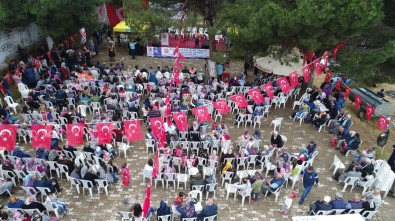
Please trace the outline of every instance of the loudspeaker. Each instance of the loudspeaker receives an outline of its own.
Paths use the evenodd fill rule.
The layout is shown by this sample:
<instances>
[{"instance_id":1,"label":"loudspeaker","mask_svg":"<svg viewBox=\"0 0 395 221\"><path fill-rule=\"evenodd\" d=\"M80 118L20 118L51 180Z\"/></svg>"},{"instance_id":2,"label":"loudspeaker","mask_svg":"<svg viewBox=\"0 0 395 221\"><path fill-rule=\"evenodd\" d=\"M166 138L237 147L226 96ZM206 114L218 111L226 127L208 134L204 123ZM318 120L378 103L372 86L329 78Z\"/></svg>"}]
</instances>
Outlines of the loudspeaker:
<instances>
[{"instance_id":1,"label":"loudspeaker","mask_svg":"<svg viewBox=\"0 0 395 221\"><path fill-rule=\"evenodd\" d=\"M209 42L202 42L201 44L201 48L204 49L209 49L210 47L210 46Z\"/></svg>"}]
</instances>

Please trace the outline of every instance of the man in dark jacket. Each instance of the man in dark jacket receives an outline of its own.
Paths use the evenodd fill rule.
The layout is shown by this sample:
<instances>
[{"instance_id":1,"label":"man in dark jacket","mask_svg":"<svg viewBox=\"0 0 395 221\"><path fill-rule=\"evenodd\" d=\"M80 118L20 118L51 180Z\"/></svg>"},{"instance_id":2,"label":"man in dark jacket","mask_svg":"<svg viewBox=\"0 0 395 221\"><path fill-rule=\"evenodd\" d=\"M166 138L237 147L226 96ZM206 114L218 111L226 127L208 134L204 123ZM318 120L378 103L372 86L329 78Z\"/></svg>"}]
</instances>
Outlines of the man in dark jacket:
<instances>
[{"instance_id":1,"label":"man in dark jacket","mask_svg":"<svg viewBox=\"0 0 395 221\"><path fill-rule=\"evenodd\" d=\"M57 91L55 95L56 99L56 102L60 109L62 110L62 109L65 105L66 100L67 96L66 92L62 89L61 89Z\"/></svg>"},{"instance_id":2,"label":"man in dark jacket","mask_svg":"<svg viewBox=\"0 0 395 221\"><path fill-rule=\"evenodd\" d=\"M332 205L330 203L331 199L330 196L326 196L322 199L324 200L318 200L312 204L310 206L310 214L315 214L319 211L329 211L333 209Z\"/></svg>"},{"instance_id":3,"label":"man in dark jacket","mask_svg":"<svg viewBox=\"0 0 395 221\"><path fill-rule=\"evenodd\" d=\"M278 148L282 148L283 146L283 141L280 135L279 136L277 131L273 131L271 138L271 145L272 145Z\"/></svg>"},{"instance_id":4,"label":"man in dark jacket","mask_svg":"<svg viewBox=\"0 0 395 221\"><path fill-rule=\"evenodd\" d=\"M206 184L204 179L202 178L201 173L200 175L199 173L195 175L191 180L190 184L190 188L192 191L192 186L197 186L202 185L204 186Z\"/></svg>"},{"instance_id":5,"label":"man in dark jacket","mask_svg":"<svg viewBox=\"0 0 395 221\"><path fill-rule=\"evenodd\" d=\"M351 207L351 205L346 202L343 198L343 195L339 192L338 191L335 195L335 199L331 201L332 208L335 209L350 209Z\"/></svg>"},{"instance_id":6,"label":"man in dark jacket","mask_svg":"<svg viewBox=\"0 0 395 221\"><path fill-rule=\"evenodd\" d=\"M204 218L212 216L217 215L218 211L218 209L217 205L213 203L213 199L208 197L206 205L198 215L198 219L201 220L205 219ZM215 218L214 220L216 221L217 219Z\"/></svg>"}]
</instances>

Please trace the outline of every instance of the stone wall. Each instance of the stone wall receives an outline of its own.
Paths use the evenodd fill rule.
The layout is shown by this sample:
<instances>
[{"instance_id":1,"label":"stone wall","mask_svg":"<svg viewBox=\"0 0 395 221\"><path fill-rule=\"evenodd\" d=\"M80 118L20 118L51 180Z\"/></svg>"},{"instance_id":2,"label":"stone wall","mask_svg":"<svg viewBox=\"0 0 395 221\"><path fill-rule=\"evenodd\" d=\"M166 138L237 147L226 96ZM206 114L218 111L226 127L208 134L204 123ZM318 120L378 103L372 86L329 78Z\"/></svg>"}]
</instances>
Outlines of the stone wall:
<instances>
[{"instance_id":1,"label":"stone wall","mask_svg":"<svg viewBox=\"0 0 395 221\"><path fill-rule=\"evenodd\" d=\"M7 61L16 56L18 52L18 45L23 49L29 48L31 46L35 43L37 43L40 39L39 26L33 23L28 26L23 28L16 28L9 32L0 31L0 69L7 68Z\"/></svg>"}]
</instances>

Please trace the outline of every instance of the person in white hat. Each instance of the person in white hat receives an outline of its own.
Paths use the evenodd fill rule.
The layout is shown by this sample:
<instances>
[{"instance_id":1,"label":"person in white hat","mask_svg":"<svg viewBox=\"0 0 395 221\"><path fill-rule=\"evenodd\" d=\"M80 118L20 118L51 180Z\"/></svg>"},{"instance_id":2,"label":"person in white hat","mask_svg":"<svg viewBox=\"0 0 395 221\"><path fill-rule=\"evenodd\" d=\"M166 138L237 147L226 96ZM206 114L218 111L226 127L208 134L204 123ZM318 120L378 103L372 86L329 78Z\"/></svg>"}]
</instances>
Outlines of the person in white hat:
<instances>
[{"instance_id":1,"label":"person in white hat","mask_svg":"<svg viewBox=\"0 0 395 221\"><path fill-rule=\"evenodd\" d=\"M322 200L318 200L312 204L310 206L310 213L308 214L315 214L319 211L329 211L333 209L332 205L330 204L331 200L331 197L329 196L325 196Z\"/></svg>"}]
</instances>

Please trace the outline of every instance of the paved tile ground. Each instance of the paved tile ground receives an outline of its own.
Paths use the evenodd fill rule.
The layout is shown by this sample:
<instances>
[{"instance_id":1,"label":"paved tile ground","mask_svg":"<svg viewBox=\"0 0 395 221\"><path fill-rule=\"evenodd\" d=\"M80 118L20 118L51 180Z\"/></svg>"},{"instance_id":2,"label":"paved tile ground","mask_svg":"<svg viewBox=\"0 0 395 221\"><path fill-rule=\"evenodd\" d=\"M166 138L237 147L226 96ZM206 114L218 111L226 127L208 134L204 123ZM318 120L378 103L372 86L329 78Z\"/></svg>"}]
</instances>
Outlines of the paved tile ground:
<instances>
[{"instance_id":1,"label":"paved tile ground","mask_svg":"<svg viewBox=\"0 0 395 221\"><path fill-rule=\"evenodd\" d=\"M320 186L312 191L304 205L300 206L295 201L289 215L280 215L279 212L283 197L290 189L283 190L278 201L274 203L274 197L263 198L257 203L246 203L242 207L240 197L235 202L233 199L225 200L225 189L219 186L215 202L219 207L219 220L268 220L272 221L291 220L292 216L306 213L309 203L326 195L332 196L343 188L330 178L332 172L328 170L335 154L340 155L330 148L330 136L325 132L320 133L312 128L312 124L301 124L292 122L288 117L292 112L290 100L284 109L271 109L268 119L264 120L261 129L264 139L263 143L268 145L270 138L270 122L276 117L285 117L280 133L288 137L286 148L291 152L297 152L300 147L312 140L317 141L319 154L313 164L319 172L321 182ZM146 185L142 179L141 171L148 159L153 157L151 153L147 155L144 142L136 142L127 159L122 156L116 159L118 165L126 161L132 170L132 181L130 187L123 187L118 183L109 189L108 197L102 191L99 197L96 188L93 197L78 195L75 189L70 189L70 184L63 179L60 183L65 189L58 197L70 205L70 212L61 220L93 220L97 221L114 220L121 220L118 211L128 211L131 207L122 205L122 200L125 196L129 196L132 202L143 203ZM152 188L151 202L154 207L158 206L160 200L164 200L169 203L173 201L176 195L182 189L164 189L158 185L158 189ZM127 59L126 64L143 66L172 65L173 59L157 59L138 56L136 60ZM394 198L386 197L386 202L381 208L374 220L393 220L391 210L395 202ZM247 130L254 132L251 127L241 129L231 125L232 115L227 115L224 119L230 130L233 140ZM228 70L232 73L239 73L244 65L240 62L233 62ZM203 60L185 60L183 64L199 68L203 66ZM104 54L95 58L108 62L108 57ZM18 187L15 195L22 196L26 194ZM0 196L1 204L7 203L8 197ZM31 151L30 145L22 144L23 149ZM340 156L341 160L347 164L350 159ZM349 189L344 195L348 200L351 196ZM300 195L303 189L295 187L295 191ZM355 189L354 192L361 193L361 189ZM120 54L126 54L124 50L120 50ZM117 59L121 59L122 55L117 55ZM353 128L357 130L363 130L363 128ZM218 173L216 178L220 180Z\"/></svg>"}]
</instances>

